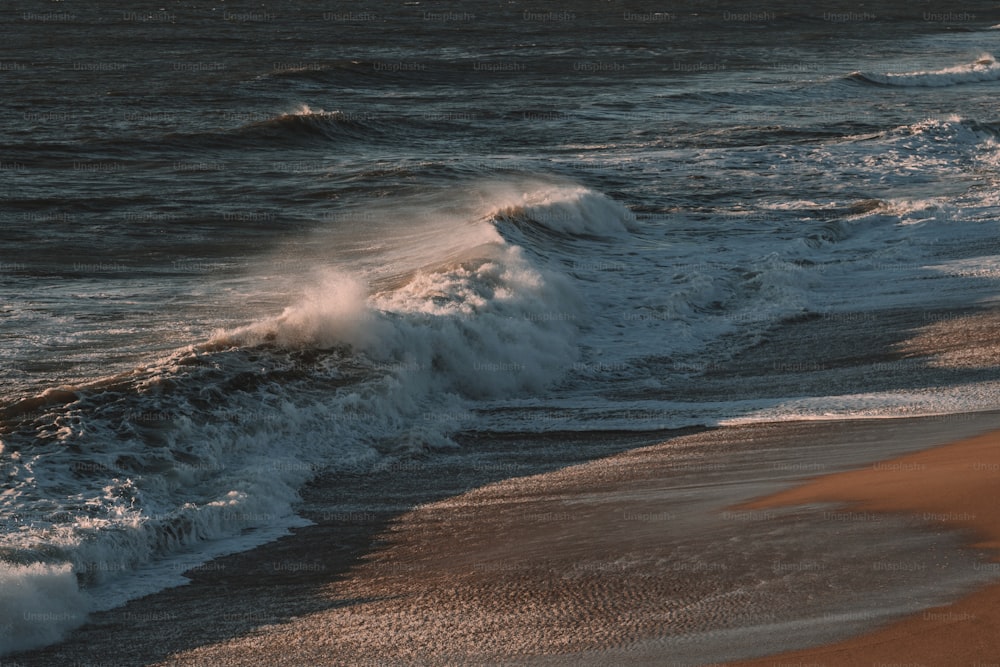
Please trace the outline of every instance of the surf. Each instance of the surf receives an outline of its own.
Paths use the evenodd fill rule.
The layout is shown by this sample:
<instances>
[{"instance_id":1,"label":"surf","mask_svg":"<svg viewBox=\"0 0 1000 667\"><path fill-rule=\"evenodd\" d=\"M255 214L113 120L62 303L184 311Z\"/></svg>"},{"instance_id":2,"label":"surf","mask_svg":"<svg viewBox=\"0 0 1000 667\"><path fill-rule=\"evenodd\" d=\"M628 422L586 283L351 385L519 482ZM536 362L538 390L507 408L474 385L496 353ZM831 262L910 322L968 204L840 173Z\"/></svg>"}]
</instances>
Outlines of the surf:
<instances>
[{"instance_id":1,"label":"surf","mask_svg":"<svg viewBox=\"0 0 1000 667\"><path fill-rule=\"evenodd\" d=\"M0 563L0 608L62 615L56 624L30 626L0 644L2 653L48 644L85 621L86 614L185 580L176 571L157 565L185 559L193 565L213 555L270 541L303 521L294 514L299 489L319 471L363 472L397 458L457 447L453 434L473 424L478 401L535 395L559 380L578 358L579 331L588 321L588 308L572 279L547 257L545 240L515 233L529 227L582 243L626 234L634 219L624 206L577 184L527 180L468 184L462 191L425 195L394 209L396 218L383 223L396 234L385 243L378 270L361 262L339 267L331 254L343 239L343 220L318 225L312 244L318 253L299 270L280 264L288 274L281 284L287 306L150 361L144 368L87 383L48 390L3 408L0 447L10 461L8 491L2 498L6 538Z\"/></svg>"}]
</instances>

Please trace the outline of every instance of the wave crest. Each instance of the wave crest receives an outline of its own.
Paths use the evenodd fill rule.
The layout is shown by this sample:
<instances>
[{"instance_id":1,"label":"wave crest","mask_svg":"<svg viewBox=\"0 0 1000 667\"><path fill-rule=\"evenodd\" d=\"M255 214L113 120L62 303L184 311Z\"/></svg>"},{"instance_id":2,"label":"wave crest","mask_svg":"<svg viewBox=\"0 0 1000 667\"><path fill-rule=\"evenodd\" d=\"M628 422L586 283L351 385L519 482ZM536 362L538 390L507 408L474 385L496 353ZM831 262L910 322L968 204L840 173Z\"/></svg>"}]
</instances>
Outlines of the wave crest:
<instances>
[{"instance_id":1,"label":"wave crest","mask_svg":"<svg viewBox=\"0 0 1000 667\"><path fill-rule=\"evenodd\" d=\"M492 221L502 232L516 229L523 233L543 231L566 237L616 237L636 229L636 216L623 205L599 193L582 186L569 186L563 185L534 189L499 205L490 215Z\"/></svg>"},{"instance_id":2,"label":"wave crest","mask_svg":"<svg viewBox=\"0 0 1000 667\"><path fill-rule=\"evenodd\" d=\"M249 123L239 128L238 133L247 136L287 139L319 137L329 139L348 137L362 139L368 139L380 133L379 128L367 116L355 116L336 111L313 110L307 105L303 105L296 110L267 119Z\"/></svg>"},{"instance_id":3,"label":"wave crest","mask_svg":"<svg viewBox=\"0 0 1000 667\"><path fill-rule=\"evenodd\" d=\"M932 71L918 71L902 73L878 73L855 71L848 78L871 84L904 87L943 87L971 83L1000 80L1000 65L991 54L981 54L975 62L963 64Z\"/></svg>"}]
</instances>

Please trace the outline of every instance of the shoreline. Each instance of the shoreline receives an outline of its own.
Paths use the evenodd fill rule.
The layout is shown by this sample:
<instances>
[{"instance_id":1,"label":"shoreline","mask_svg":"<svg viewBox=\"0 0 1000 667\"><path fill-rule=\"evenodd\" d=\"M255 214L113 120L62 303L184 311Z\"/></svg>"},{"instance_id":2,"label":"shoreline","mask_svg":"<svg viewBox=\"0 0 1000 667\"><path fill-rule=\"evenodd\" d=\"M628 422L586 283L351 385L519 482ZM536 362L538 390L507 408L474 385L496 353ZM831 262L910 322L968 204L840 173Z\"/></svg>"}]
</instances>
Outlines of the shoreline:
<instances>
[{"instance_id":1,"label":"shoreline","mask_svg":"<svg viewBox=\"0 0 1000 667\"><path fill-rule=\"evenodd\" d=\"M533 452L501 442L495 450L516 449L523 460L490 464L502 479L469 479L467 459L413 465L405 477L320 479L305 495L302 514L318 523L257 549L216 559L187 574L193 581L98 614L61 644L10 656L2 664L220 665L279 664L601 664L613 659L630 664L698 665L835 643L871 628L966 597L997 574L975 566L986 561L956 531L930 531L907 517L837 522L838 536L822 523L826 505L807 510L749 506L753 499L798 488L805 477L846 471L1000 427L999 413L974 413L949 418L758 424L676 434L653 446L622 442L614 452L592 441L593 453L576 452L577 461L566 463L567 443L536 443ZM856 571L857 561L908 563L906 568ZM885 587L876 605L865 602L872 584ZM795 628L795 635L772 632L761 638L761 628ZM947 567L939 569L939 554L947 554ZM805 591L815 599L804 607Z\"/></svg>"},{"instance_id":2,"label":"shoreline","mask_svg":"<svg viewBox=\"0 0 1000 667\"><path fill-rule=\"evenodd\" d=\"M816 478L800 486L746 503L747 510L806 505L819 502L843 502L849 511L915 515L930 529L962 532L967 548L987 550L992 559L982 567L1000 577L1000 517L995 510L1000 506L1000 430L874 464L871 468ZM835 660L837 665L914 664L984 665L983 659L1000 657L1000 638L995 629L1000 626L1000 583L992 583L950 604L928 609L883 628L839 643L756 660L733 663L742 666L772 666L787 661Z\"/></svg>"}]
</instances>

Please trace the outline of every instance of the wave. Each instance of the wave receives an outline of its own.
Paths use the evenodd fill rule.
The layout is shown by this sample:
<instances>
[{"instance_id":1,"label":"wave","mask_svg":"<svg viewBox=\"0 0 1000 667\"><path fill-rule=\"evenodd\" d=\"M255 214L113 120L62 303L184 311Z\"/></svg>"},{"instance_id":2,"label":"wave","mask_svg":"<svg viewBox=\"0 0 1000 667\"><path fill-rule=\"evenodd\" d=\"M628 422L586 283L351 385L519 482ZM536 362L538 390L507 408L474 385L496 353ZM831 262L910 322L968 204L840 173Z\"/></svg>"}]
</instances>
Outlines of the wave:
<instances>
[{"instance_id":1,"label":"wave","mask_svg":"<svg viewBox=\"0 0 1000 667\"><path fill-rule=\"evenodd\" d=\"M186 149L196 148L200 151L206 148L257 148L262 144L297 145L312 146L318 141L376 141L392 134L388 125L366 113L349 113L312 108L308 105L302 105L291 111L274 115L237 111L227 112L226 118L243 122L238 127L206 132L168 134L161 139L151 140L153 144L165 143L168 147Z\"/></svg>"},{"instance_id":2,"label":"wave","mask_svg":"<svg viewBox=\"0 0 1000 667\"><path fill-rule=\"evenodd\" d=\"M585 187L554 187L542 188L522 196L519 201L501 206L489 215L490 220L501 229L516 229L523 232L540 231L572 238L598 238L617 237L636 229L635 216L619 204Z\"/></svg>"},{"instance_id":3,"label":"wave","mask_svg":"<svg viewBox=\"0 0 1000 667\"><path fill-rule=\"evenodd\" d=\"M351 115L336 111L328 112L321 109L314 110L307 105L303 105L295 110L262 120L250 122L234 132L241 137L257 139L306 140L320 138L333 140L345 138L364 139L372 139L384 132L374 121L374 117L365 114Z\"/></svg>"},{"instance_id":4,"label":"wave","mask_svg":"<svg viewBox=\"0 0 1000 667\"><path fill-rule=\"evenodd\" d=\"M293 513L299 489L320 470L365 472L401 456L456 447L452 435L472 423L477 401L530 395L544 391L570 369L578 353L578 332L588 319L588 308L569 277L546 265L539 252L517 245L502 232L540 224L584 242L596 234L624 234L633 220L627 208L577 185L523 182L485 185L466 192L445 244L437 226L427 232L414 269L376 290L360 275L319 266L298 276L298 294L281 313L218 334L130 373L81 387L65 387L7 408L0 419L0 450L10 462L8 492L0 498L6 541L0 556L0 614L61 613L58 624L10 622L25 630L0 639L0 654L49 643L85 620L86 613L182 581L177 568L162 576L137 575L159 562L226 544L244 547L272 539L301 522ZM440 226L442 215L427 215Z\"/></svg>"},{"instance_id":5,"label":"wave","mask_svg":"<svg viewBox=\"0 0 1000 667\"><path fill-rule=\"evenodd\" d=\"M328 111L303 104L289 111L280 113L235 109L220 114L221 128L153 134L146 132L127 138L88 139L67 147L66 143L22 142L9 146L11 158L27 167L60 168L84 155L91 159L99 157L110 161L127 160L130 164L138 166L136 159L137 150L143 153L166 151L179 163L190 164L190 169L196 172L199 162L190 160L193 153L202 157L207 149L253 149L271 144L310 147L319 142L373 142L392 140L402 132L417 133L427 126L420 117L389 117L366 112ZM211 160L203 159L205 165L212 165ZM151 159L150 166L156 166L158 162Z\"/></svg>"},{"instance_id":6,"label":"wave","mask_svg":"<svg viewBox=\"0 0 1000 667\"><path fill-rule=\"evenodd\" d=\"M1000 80L1000 65L991 54L983 54L974 62L932 71L918 71L902 73L877 73L857 71L849 75L849 79L877 85L908 87L943 87L971 83Z\"/></svg>"}]
</instances>

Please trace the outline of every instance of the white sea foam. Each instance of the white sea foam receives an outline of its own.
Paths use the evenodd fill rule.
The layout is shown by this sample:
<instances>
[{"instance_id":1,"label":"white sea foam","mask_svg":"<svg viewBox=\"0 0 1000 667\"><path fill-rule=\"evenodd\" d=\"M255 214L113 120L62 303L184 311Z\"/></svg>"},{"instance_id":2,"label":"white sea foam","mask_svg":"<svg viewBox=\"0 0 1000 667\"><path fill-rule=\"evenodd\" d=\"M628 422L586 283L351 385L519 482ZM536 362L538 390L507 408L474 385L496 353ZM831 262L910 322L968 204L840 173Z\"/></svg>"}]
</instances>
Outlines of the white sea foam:
<instances>
[{"instance_id":1,"label":"white sea foam","mask_svg":"<svg viewBox=\"0 0 1000 667\"><path fill-rule=\"evenodd\" d=\"M73 569L67 564L34 563L23 565L0 561L0 654L43 646L59 640L69 631L85 622L89 610L87 598L79 591Z\"/></svg>"}]
</instances>

